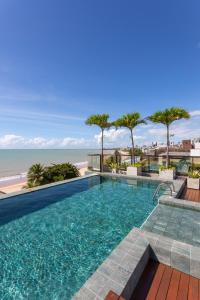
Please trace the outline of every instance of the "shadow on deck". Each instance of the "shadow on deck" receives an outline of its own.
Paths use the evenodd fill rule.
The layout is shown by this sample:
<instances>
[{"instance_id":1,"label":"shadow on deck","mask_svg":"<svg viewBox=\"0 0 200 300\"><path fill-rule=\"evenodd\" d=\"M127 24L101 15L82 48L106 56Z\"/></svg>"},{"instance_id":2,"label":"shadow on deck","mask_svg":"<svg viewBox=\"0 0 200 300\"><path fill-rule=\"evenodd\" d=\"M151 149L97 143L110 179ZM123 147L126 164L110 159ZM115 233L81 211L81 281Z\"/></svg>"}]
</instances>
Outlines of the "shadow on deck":
<instances>
[{"instance_id":1,"label":"shadow on deck","mask_svg":"<svg viewBox=\"0 0 200 300\"><path fill-rule=\"evenodd\" d=\"M191 276L176 270L166 265L150 260L143 273L136 287L130 300L200 300L200 280ZM112 292L110 292L104 300L125 300L124 298L119 296Z\"/></svg>"}]
</instances>

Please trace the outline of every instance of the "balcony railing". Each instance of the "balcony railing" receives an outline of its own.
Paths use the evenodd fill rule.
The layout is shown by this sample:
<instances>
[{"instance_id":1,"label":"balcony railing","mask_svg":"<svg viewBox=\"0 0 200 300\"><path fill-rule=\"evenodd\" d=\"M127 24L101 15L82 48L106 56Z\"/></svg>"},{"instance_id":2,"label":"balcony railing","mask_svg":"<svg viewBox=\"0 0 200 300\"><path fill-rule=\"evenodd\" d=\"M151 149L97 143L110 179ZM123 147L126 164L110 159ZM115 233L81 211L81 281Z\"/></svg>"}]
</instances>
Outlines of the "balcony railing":
<instances>
[{"instance_id":1,"label":"balcony railing","mask_svg":"<svg viewBox=\"0 0 200 300\"><path fill-rule=\"evenodd\" d=\"M192 168L196 168L196 167L200 168L200 156L181 156L176 155L174 156L170 155L169 157L170 165L176 166L176 171L177 175L187 175L189 169ZM166 165L166 155L159 156L149 155L143 155L141 156L136 156L136 161L141 161L143 166L142 167L142 171L146 173L159 173L159 166ZM131 163L131 155L115 155L105 154L103 158L103 171L111 171L109 164L109 160L117 163L123 167L123 163ZM88 154L88 166L90 170L97 171L101 171L101 154Z\"/></svg>"}]
</instances>

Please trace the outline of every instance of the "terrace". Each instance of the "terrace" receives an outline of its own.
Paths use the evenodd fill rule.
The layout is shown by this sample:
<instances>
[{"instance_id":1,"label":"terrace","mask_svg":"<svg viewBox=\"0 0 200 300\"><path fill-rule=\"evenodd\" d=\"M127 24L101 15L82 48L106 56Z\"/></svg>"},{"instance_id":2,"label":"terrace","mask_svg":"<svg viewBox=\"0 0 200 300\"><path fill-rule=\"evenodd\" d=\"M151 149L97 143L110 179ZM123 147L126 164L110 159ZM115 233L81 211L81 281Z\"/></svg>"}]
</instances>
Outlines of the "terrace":
<instances>
[{"instance_id":1,"label":"terrace","mask_svg":"<svg viewBox=\"0 0 200 300\"><path fill-rule=\"evenodd\" d=\"M178 171L179 179L174 181L176 189L176 195L171 196L167 195L159 197L158 204L151 214L139 229L134 228L87 281L74 298L75 300L84 299L127 300L158 299L199 299L200 295L200 190L187 189L184 177L189 169L185 168L194 163L199 163L200 157L183 157L176 157L169 158L179 165ZM143 176L156 176L159 157L146 157L146 163L143 169ZM91 161L96 160L96 166L98 165L97 158L92 157ZM151 161L156 162L156 169L154 163L152 168ZM126 162L129 157L125 157ZM116 161L120 158L116 157Z\"/></svg>"},{"instance_id":2,"label":"terrace","mask_svg":"<svg viewBox=\"0 0 200 300\"><path fill-rule=\"evenodd\" d=\"M36 188L9 196L1 196L1 199L7 199L2 206L19 204L12 211L12 215L6 214L2 208L1 224L12 224L13 218L17 221L19 217L28 215L32 221L32 212L44 213L48 222L49 212L49 203L58 203L62 197L67 195L72 196L81 191L87 191L88 198L83 203L83 211L88 222L89 216L94 216L95 210L88 213L89 206L85 211L85 204L91 199L90 188L96 185L96 180L105 177L110 181L108 188L108 207L103 209L102 213L106 212L115 198L117 181L126 182L126 187L124 194L120 194L120 188L117 192L119 206L116 210L117 214L113 219L124 225L122 213L118 213L122 206L121 198L128 199L136 206L124 206L122 210L127 209L124 218L128 219L128 215L132 215L131 209L137 214L138 207L150 201L151 210L146 215L139 225L133 225L127 230L128 234L116 247L112 252L108 252L105 261L88 275L93 274L85 283L72 299L80 300L87 299L105 300L163 299L190 299L191 294L196 295L191 299L197 299L200 274L200 214L199 191L194 192L185 188L185 178L181 176L172 181L175 189L171 195L167 191L153 203L152 194L143 200L143 194L150 184L154 185L154 189L160 182L158 176L151 176L145 171L143 175L150 177L145 179L144 176L129 176L121 174L112 174L108 172L99 176L95 173L86 176L81 179L77 178ZM95 207L100 204L99 200L105 186L101 185L100 194L94 194ZM63 221L67 220L68 207L59 211L59 220L63 211ZM85 234L87 226L83 226L76 232L81 236ZM145 188L141 193L136 204L136 195L140 186ZM69 205L69 200L60 201L60 205ZM109 220L113 216L106 213L104 221ZM91 224L93 228L98 228L99 222L94 226L94 217ZM92 245L100 240L99 235L96 239L92 239ZM112 241L115 230L113 230L108 241ZM69 235L65 230L65 242ZM89 255L83 255L89 263ZM24 206L24 211L20 205L20 200ZM74 211L76 217L77 208L75 206ZM66 183L71 184L71 190ZM64 271L63 276L69 273ZM49 292L48 287L44 292ZM77 204L77 198L73 203ZM27 243L27 237L23 242ZM77 245L77 237L74 244ZM80 268L81 263L76 265ZM15 202L12 199L16 196ZM29 205L25 206L28 200ZM106 191L104 189L104 199ZM52 205L51 208L58 207ZM44 218L40 218L42 223ZM148 214L149 217L144 221ZM71 222L74 223L74 217ZM80 218L77 223L80 224ZM64 224L58 227L62 228ZM144 182L148 183L147 187Z\"/></svg>"},{"instance_id":3,"label":"terrace","mask_svg":"<svg viewBox=\"0 0 200 300\"><path fill-rule=\"evenodd\" d=\"M177 152L178 153L172 153L169 157L169 164L176 166L176 172L178 176L186 176L190 167L196 165L200 165L200 156L192 156L188 154L183 155ZM149 155L143 154L142 157L136 156L136 161L142 160L142 172L144 176L149 176L158 174L160 165L165 165L166 161L166 154L154 155ZM105 153L103 157L103 170L106 172L112 172L108 162L111 160L119 164L123 165L123 163L130 163L131 159L131 156L126 154L118 154L120 153L115 151L111 152L109 150L109 153ZM97 172L101 170L102 166L101 165L101 154L88 154L88 166L89 170ZM123 166L120 166L118 172L121 173L125 172Z\"/></svg>"}]
</instances>

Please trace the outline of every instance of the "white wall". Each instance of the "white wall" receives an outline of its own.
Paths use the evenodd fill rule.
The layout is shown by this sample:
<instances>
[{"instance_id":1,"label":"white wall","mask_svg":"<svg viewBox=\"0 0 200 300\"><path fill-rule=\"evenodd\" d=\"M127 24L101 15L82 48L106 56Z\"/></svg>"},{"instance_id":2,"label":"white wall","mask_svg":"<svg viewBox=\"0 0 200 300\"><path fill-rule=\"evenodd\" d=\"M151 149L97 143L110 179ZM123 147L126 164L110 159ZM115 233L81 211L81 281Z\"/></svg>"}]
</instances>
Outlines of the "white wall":
<instances>
[{"instance_id":1,"label":"white wall","mask_svg":"<svg viewBox=\"0 0 200 300\"><path fill-rule=\"evenodd\" d=\"M194 143L194 145L195 149L200 149L200 143L198 142L199 143Z\"/></svg>"},{"instance_id":2,"label":"white wall","mask_svg":"<svg viewBox=\"0 0 200 300\"><path fill-rule=\"evenodd\" d=\"M198 149L191 149L190 155L193 156L200 156L200 148Z\"/></svg>"}]
</instances>

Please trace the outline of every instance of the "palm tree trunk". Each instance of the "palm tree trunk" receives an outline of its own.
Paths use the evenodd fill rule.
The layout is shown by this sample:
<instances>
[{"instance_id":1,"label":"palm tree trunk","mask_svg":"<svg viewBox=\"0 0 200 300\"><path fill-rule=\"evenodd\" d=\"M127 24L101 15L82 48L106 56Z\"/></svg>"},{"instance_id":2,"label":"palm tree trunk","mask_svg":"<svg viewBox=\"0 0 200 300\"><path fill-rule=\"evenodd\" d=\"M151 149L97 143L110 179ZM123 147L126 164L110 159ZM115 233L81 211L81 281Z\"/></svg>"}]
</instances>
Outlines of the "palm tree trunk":
<instances>
[{"instance_id":1,"label":"palm tree trunk","mask_svg":"<svg viewBox=\"0 0 200 300\"><path fill-rule=\"evenodd\" d=\"M104 144L103 146L104 142L104 136L103 138L104 130L104 129L100 129L102 130L101 145L101 171L102 173L104 168L103 167L104 158L103 160L103 150L104 146L103 148Z\"/></svg>"},{"instance_id":2,"label":"palm tree trunk","mask_svg":"<svg viewBox=\"0 0 200 300\"><path fill-rule=\"evenodd\" d=\"M133 164L134 163L135 165L135 161L134 148L134 142L133 133L133 129L130 129L131 133L132 148L131 151L131 164Z\"/></svg>"},{"instance_id":3,"label":"palm tree trunk","mask_svg":"<svg viewBox=\"0 0 200 300\"><path fill-rule=\"evenodd\" d=\"M167 125L167 149L166 162L166 166L168 169L169 165L169 148L170 144L169 133L169 125Z\"/></svg>"}]
</instances>

